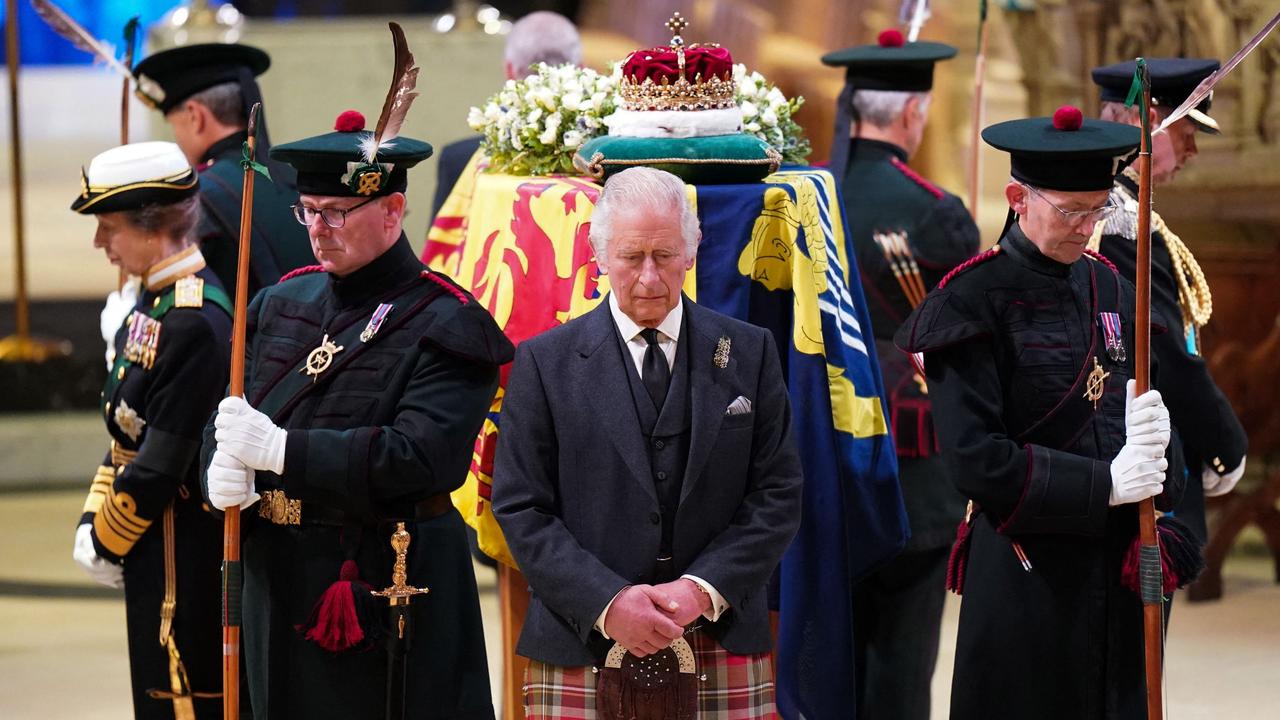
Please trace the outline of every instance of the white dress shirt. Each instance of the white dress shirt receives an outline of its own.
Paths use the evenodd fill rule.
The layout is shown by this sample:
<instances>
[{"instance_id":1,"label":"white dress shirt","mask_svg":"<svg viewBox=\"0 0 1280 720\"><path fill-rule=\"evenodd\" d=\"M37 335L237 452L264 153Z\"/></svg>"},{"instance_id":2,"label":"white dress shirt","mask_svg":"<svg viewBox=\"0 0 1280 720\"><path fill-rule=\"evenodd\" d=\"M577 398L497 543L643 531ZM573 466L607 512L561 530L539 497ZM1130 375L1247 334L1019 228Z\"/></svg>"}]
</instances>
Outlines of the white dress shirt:
<instances>
[{"instance_id":1,"label":"white dress shirt","mask_svg":"<svg viewBox=\"0 0 1280 720\"><path fill-rule=\"evenodd\" d=\"M624 340L638 373L643 377L643 359L649 345L640 333L644 328L622 312L617 303L616 296L610 292L608 299L610 310L615 324ZM683 303L679 302L657 326L659 347L665 355L669 368L673 368L683 315ZM691 580L705 591L711 599L711 608L702 614L708 620L715 623L728 608L728 602L710 583L696 576L685 574L680 578ZM595 627L606 639L610 639L604 628L606 616L617 594L598 616Z\"/></svg>"}]
</instances>

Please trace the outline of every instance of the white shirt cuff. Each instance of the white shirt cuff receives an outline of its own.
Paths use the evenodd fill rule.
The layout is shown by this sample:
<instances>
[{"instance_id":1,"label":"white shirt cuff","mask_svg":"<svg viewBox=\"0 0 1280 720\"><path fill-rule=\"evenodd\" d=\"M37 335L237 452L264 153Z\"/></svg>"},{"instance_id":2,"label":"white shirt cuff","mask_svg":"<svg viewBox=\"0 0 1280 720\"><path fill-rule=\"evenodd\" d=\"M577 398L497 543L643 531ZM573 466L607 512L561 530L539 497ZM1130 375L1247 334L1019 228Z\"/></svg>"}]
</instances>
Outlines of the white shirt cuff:
<instances>
[{"instance_id":1,"label":"white shirt cuff","mask_svg":"<svg viewBox=\"0 0 1280 720\"><path fill-rule=\"evenodd\" d=\"M599 615L595 623L594 628L603 635L606 640L612 640L605 630L605 622L607 614L613 603L623 591L630 587L629 585L618 591Z\"/></svg>"},{"instance_id":2,"label":"white shirt cuff","mask_svg":"<svg viewBox=\"0 0 1280 720\"><path fill-rule=\"evenodd\" d=\"M727 602L723 596L708 582L696 576L686 574L681 576L682 579L689 579L700 587L710 596L712 603L712 607L707 611L703 613L703 617L712 622L716 622L720 617L729 607Z\"/></svg>"}]
</instances>

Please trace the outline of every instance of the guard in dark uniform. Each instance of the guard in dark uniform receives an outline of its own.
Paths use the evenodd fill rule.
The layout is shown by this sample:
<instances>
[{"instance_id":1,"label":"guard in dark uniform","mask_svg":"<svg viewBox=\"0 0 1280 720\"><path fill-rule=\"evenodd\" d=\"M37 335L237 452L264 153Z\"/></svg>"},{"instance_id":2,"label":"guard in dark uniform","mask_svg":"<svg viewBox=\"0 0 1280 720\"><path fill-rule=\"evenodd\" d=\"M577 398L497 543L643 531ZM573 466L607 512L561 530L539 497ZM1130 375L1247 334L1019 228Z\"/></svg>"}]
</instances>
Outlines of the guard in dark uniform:
<instances>
[{"instance_id":1,"label":"guard in dark uniform","mask_svg":"<svg viewBox=\"0 0 1280 720\"><path fill-rule=\"evenodd\" d=\"M1137 534L1136 502L1152 496L1166 510L1180 493L1180 474L1168 464L1169 420L1158 391L1127 399L1133 364L1135 313L1134 289L1106 260L1083 253L1094 222L1110 213L1109 193L1115 174L1136 157L1139 130L1119 124L1082 119L1079 109L1062 107L1053 117L1002 122L983 131L986 142L1011 153L1010 218L998 244L946 276L898 330L896 342L904 351L922 354L940 445L957 487L972 500L974 512L961 531L948 572L949 585L963 593L951 701L952 719L1003 717L1075 720L1144 717L1142 609L1138 595L1123 585L1122 560Z\"/></svg>"},{"instance_id":2,"label":"guard in dark uniform","mask_svg":"<svg viewBox=\"0 0 1280 720\"><path fill-rule=\"evenodd\" d=\"M474 442L497 388L499 367L513 358L513 348L482 305L446 277L426 270L402 233L407 170L432 154L429 144L401 136L370 162L363 157L359 143L370 136L359 113L346 111L336 124L341 130L272 148L272 156L297 168L300 197L295 220L308 228L319 265L293 272L258 295L248 309L245 398L226 398L205 435L206 486L213 506L249 505L242 548L244 571L244 644L254 716L268 718L387 718L389 701L403 703L404 717L469 719L494 717L477 592L462 521L448 497L465 480ZM386 652L365 650L402 642L395 628L383 633L388 606L367 592L390 584L394 558L388 539L398 521L405 523L411 537L406 582L431 593L412 600L403 666L390 670ZM408 679L401 698L388 698L389 671Z\"/></svg>"},{"instance_id":3,"label":"guard in dark uniform","mask_svg":"<svg viewBox=\"0 0 1280 720\"><path fill-rule=\"evenodd\" d=\"M1248 438L1231 405L1215 383L1202 356L1200 331L1212 314L1212 296L1201 269L1185 243L1153 211L1151 247L1153 308L1169 323L1168 332L1152 341L1162 367L1160 390L1170 410L1173 425L1183 444L1188 487L1174 513L1190 526L1203 543L1208 540L1203 498L1230 493L1244 472ZM1138 178L1132 167L1117 177L1111 200L1121 208L1096 228L1091 244L1115 263L1122 275L1133 281L1136 264ZM1170 181L1196 153L1196 132L1219 133L1218 123L1208 114L1212 98L1206 99L1153 142L1153 180L1157 186ZM1216 59L1147 59L1153 94L1153 127L1183 102L1203 79L1220 68ZM1134 61L1093 69L1094 82L1100 86L1104 116L1139 127L1138 109L1123 107L1134 73Z\"/></svg>"},{"instance_id":4,"label":"guard in dark uniform","mask_svg":"<svg viewBox=\"0 0 1280 720\"><path fill-rule=\"evenodd\" d=\"M94 246L103 248L112 263L141 278L142 289L133 310L114 338L117 352L103 392L102 408L111 440L110 449L94 477L77 531L74 558L100 583L124 588L134 711L135 718L221 718L221 641L219 611L221 525L202 503L196 458L204 425L221 397L228 372L231 303L193 241L199 210L196 173L173 142L145 142L118 147L96 156L83 176L81 192L71 209L98 217Z\"/></svg>"},{"instance_id":5,"label":"guard in dark uniform","mask_svg":"<svg viewBox=\"0 0 1280 720\"><path fill-rule=\"evenodd\" d=\"M235 295L240 218L242 203L242 149L247 137L248 110L262 98L255 77L269 69L270 57L259 48L236 44L202 44L179 47L153 54L134 66L138 97L149 106L163 113L185 155L201 174L200 195L202 218L198 233L202 254L231 297ZM263 287L274 284L283 274L314 262L306 233L291 217L290 207L297 199L293 169L286 164L268 160L271 181L259 177L254 186L249 298ZM265 158L270 145L264 113L259 116L257 154Z\"/></svg>"},{"instance_id":6,"label":"guard in dark uniform","mask_svg":"<svg viewBox=\"0 0 1280 720\"><path fill-rule=\"evenodd\" d=\"M948 477L946 465L938 454L927 387L907 355L893 346L893 335L904 319L947 272L978 252L979 231L960 199L925 180L906 164L924 135L935 63L956 55L955 47L933 42L902 43L902 34L892 30L881 33L878 44L853 47L825 55L824 64L846 67L845 115L852 109L854 127L842 183L845 214L849 224L850 254L856 258L869 306L880 365L887 387L901 483L912 534L902 554L857 584L854 597L858 716L927 720L930 713L930 686L938 652L948 552L957 523L964 517L965 501Z\"/></svg>"}]
</instances>

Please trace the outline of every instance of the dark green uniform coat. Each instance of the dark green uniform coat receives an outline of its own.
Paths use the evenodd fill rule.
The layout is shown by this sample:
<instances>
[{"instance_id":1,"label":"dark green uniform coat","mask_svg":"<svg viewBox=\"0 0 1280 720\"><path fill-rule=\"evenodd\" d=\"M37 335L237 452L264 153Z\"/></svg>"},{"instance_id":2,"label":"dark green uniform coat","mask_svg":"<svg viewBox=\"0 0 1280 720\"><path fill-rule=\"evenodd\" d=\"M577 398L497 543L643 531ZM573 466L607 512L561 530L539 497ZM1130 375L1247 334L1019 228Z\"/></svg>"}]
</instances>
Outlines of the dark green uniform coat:
<instances>
[{"instance_id":1,"label":"dark green uniform coat","mask_svg":"<svg viewBox=\"0 0 1280 720\"><path fill-rule=\"evenodd\" d=\"M202 214L197 236L209 267L219 278L231 299L235 297L243 182L242 147L248 133L238 132L215 143L207 150L205 160L197 168L200 177L199 192ZM297 222L290 207L299 198L291 183L295 173L291 167L277 162L267 162L273 180L260 176L255 177L249 279L249 299L261 288L275 284L285 273L316 262L305 227Z\"/></svg>"},{"instance_id":2,"label":"dark green uniform coat","mask_svg":"<svg viewBox=\"0 0 1280 720\"><path fill-rule=\"evenodd\" d=\"M1153 232L1151 246L1151 305L1169 325L1168 332L1153 339L1153 352L1158 355L1162 371L1158 388L1170 412L1172 423L1182 440L1188 472L1187 489L1175 512L1203 541L1207 539L1201 472L1204 466L1220 463L1227 472L1239 466L1247 450L1247 436L1229 402L1216 385L1203 358L1190 350L1179 306L1179 292L1168 247L1161 232ZM1118 176L1113 198L1122 208L1103 225L1100 252L1114 263L1124 277L1132 282L1136 271L1137 187L1130 177Z\"/></svg>"},{"instance_id":3,"label":"dark green uniform coat","mask_svg":"<svg viewBox=\"0 0 1280 720\"><path fill-rule=\"evenodd\" d=\"M889 402L892 429L898 454L899 477L912 533L903 554L857 584L855 591L855 645L858 661L858 708L875 709L875 714L909 720L929 718L929 688L937 656L945 592L945 566L949 547L966 502L948 478L944 462L937 451L929 397L923 392L908 356L893 345L892 337L912 307L873 236L877 233L903 232L918 264L926 289L932 288L948 271L977 252L980 234L960 199L919 176L906 165L907 152L898 146L874 140L855 139L842 189L849 229L850 253L856 258L868 304L877 351Z\"/></svg>"},{"instance_id":4,"label":"dark green uniform coat","mask_svg":"<svg viewBox=\"0 0 1280 720\"><path fill-rule=\"evenodd\" d=\"M963 593L952 691L951 718L961 720L987 718L1087 720L1144 718L1142 609L1137 595L1119 584L1121 557L1138 532L1135 504L1110 507L1110 462L1125 442L1125 385L1133 369L1134 290L1104 263L1087 257L1067 266L1041 255L1016 224L1008 229L998 252L939 286L905 322L895 339L905 351L923 352L940 444L958 488L978 505L963 558ZM1104 349L1098 321L1099 312L1119 313L1127 356L1118 363ZM1098 409L1083 394L1095 357L1108 375ZM1167 509L1181 491L1181 470L1172 463L1158 507ZM1023 569L1014 543L1025 552L1032 569Z\"/></svg>"},{"instance_id":5,"label":"dark green uniform coat","mask_svg":"<svg viewBox=\"0 0 1280 720\"><path fill-rule=\"evenodd\" d=\"M169 654L159 641L161 606L165 593L164 512L173 502L176 602L173 635L192 690L215 695L193 700L198 718L221 718L221 662L220 598L221 524L202 503L197 460L202 429L216 407L226 383L231 325L229 307L213 273L206 267L194 275L204 281L205 296L200 307L173 307L175 284L156 290L143 289L133 315L116 334L117 359L104 389L102 407L111 438L120 449L138 454L112 479L110 452L92 488L80 523L94 524L94 545L100 556L123 564L134 714L138 718L174 718L172 700L150 697L147 691L171 692ZM131 324L138 322L137 316L158 322L158 340L152 365L127 360Z\"/></svg>"},{"instance_id":6,"label":"dark green uniform coat","mask_svg":"<svg viewBox=\"0 0 1280 720\"><path fill-rule=\"evenodd\" d=\"M892 416L894 440L898 449L901 484L912 530L906 552L934 549L949 545L966 502L946 479L944 466L936 452L927 394L921 392L908 356L893 345L893 335L912 308L872 235L881 232L905 232L926 288L931 289L949 270L978 252L979 231L959 198L934 186L906 166L907 153L897 145L858 138L853 144L842 190L851 246L861 275Z\"/></svg>"},{"instance_id":7,"label":"dark green uniform coat","mask_svg":"<svg viewBox=\"0 0 1280 720\"><path fill-rule=\"evenodd\" d=\"M264 289L249 307L245 389L247 401L289 431L283 476L261 471L256 474L257 491L280 490L301 503L301 524L277 524L258 516L261 505L248 508L242 550L244 570L244 644L254 716L274 719L331 717L380 719L385 717L387 658L380 642L372 649L330 653L306 640L296 628L306 623L320 595L337 580L345 559L355 560L362 579L377 589L389 586L393 557L388 540L396 520L406 520L411 537L407 583L432 591L411 601L413 635L408 656L406 718L493 718L493 712L477 592L461 516L452 510L431 518L414 506L458 488L466 478L474 441L497 388L499 365L510 360L514 351L485 309L444 277L426 272L403 236L385 254L343 279L315 270ZM326 336L341 349L325 371L314 378L303 373L306 357ZM393 306L375 335L360 337L380 303ZM211 424L206 432L204 465L215 448ZM376 615L385 621L386 610L380 605Z\"/></svg>"}]
</instances>

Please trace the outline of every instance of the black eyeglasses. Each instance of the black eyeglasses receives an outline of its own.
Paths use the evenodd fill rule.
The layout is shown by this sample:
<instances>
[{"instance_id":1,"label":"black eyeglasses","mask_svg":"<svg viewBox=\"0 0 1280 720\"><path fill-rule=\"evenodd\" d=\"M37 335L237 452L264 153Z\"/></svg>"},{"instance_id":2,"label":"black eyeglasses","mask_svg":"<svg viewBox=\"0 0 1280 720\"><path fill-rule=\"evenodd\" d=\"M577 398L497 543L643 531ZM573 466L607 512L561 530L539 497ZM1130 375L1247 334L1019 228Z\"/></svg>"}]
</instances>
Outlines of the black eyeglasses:
<instances>
[{"instance_id":1,"label":"black eyeglasses","mask_svg":"<svg viewBox=\"0 0 1280 720\"><path fill-rule=\"evenodd\" d=\"M299 203L291 206L297 221L301 224L309 227L315 224L317 218L321 218L327 226L334 229L342 228L345 224L346 218L348 214L374 201L378 197L372 197L349 208L312 208Z\"/></svg>"}]
</instances>

